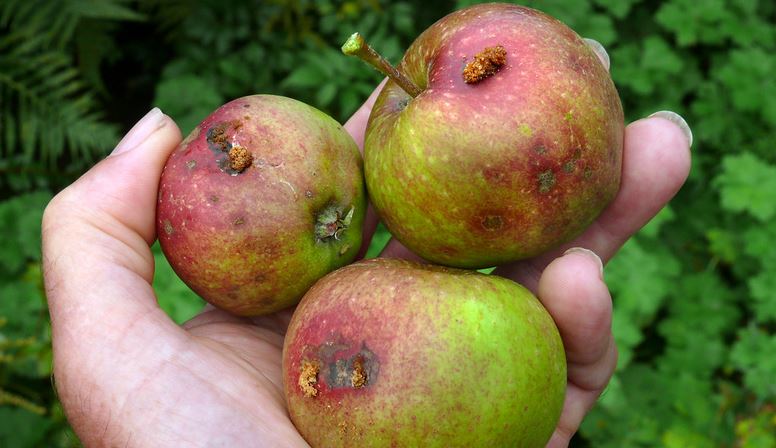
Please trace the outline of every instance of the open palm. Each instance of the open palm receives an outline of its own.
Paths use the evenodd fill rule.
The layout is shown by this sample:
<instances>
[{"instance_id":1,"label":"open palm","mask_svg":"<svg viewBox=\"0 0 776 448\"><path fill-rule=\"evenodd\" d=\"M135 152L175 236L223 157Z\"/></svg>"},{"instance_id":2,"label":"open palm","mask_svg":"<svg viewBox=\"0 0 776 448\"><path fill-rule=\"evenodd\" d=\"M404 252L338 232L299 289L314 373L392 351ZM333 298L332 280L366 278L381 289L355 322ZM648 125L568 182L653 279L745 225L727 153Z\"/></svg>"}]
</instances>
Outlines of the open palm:
<instances>
[{"instance_id":1,"label":"open palm","mask_svg":"<svg viewBox=\"0 0 776 448\"><path fill-rule=\"evenodd\" d=\"M154 267L150 246L155 239L155 211L158 183L165 160L180 141L181 135L173 121L155 109L124 138L111 155L54 198L44 214L43 233L44 276L52 320L56 387L71 424L86 446L306 446L287 415L281 377L281 350L291 310L260 318L239 318L210 307L182 326L175 325L158 306L151 286ZM567 351L569 383L563 414L550 446L565 446L609 380L616 364L616 350L611 333L611 301L602 277L600 260L593 252L565 248L584 247L600 255L604 262L673 196L687 176L690 156L687 138L677 126L664 118L651 118L632 123L626 130L622 187L615 201L582 236L560 249L533 259L498 268L498 274L515 279L537 293L558 324ZM345 125L360 145L373 97ZM394 240L383 253L388 256L411 258L415 257ZM378 218L371 212L365 228L366 241L370 239Z\"/></svg>"}]
</instances>

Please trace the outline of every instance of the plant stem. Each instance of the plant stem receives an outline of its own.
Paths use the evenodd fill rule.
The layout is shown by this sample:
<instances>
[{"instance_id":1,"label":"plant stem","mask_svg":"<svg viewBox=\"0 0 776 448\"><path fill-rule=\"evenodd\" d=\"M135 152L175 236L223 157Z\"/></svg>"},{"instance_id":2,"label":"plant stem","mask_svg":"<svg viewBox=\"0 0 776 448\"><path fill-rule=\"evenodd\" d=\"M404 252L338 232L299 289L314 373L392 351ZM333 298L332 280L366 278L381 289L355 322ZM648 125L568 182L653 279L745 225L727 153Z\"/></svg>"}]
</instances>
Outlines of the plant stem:
<instances>
[{"instance_id":1,"label":"plant stem","mask_svg":"<svg viewBox=\"0 0 776 448\"><path fill-rule=\"evenodd\" d=\"M353 33L341 48L344 54L357 57L372 66L395 82L406 92L414 98L418 96L422 90L410 80L410 79L400 72L370 46L366 42L364 38L358 33Z\"/></svg>"}]
</instances>

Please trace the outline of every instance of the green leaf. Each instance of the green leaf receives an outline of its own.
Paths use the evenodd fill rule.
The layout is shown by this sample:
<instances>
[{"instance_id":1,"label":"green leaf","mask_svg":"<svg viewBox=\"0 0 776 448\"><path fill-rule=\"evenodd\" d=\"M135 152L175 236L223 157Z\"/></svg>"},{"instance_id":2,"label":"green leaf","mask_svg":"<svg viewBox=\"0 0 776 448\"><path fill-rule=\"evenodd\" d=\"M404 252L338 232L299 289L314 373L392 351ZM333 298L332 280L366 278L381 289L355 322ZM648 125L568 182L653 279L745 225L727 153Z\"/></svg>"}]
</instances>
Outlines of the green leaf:
<instances>
[{"instance_id":1,"label":"green leaf","mask_svg":"<svg viewBox=\"0 0 776 448\"><path fill-rule=\"evenodd\" d=\"M211 84L200 78L193 76L183 76L163 81L157 85L154 103L177 122L185 136L189 133L206 117L224 102L220 94Z\"/></svg>"},{"instance_id":2,"label":"green leaf","mask_svg":"<svg viewBox=\"0 0 776 448\"><path fill-rule=\"evenodd\" d=\"M606 267L605 276L611 290L614 304L613 317L613 329L620 353L619 368L626 366L630 361L633 349L642 339L641 328L650 323L674 286L675 279L681 268L674 257L665 251L644 249L635 239L630 239Z\"/></svg>"},{"instance_id":3,"label":"green leaf","mask_svg":"<svg viewBox=\"0 0 776 448\"><path fill-rule=\"evenodd\" d=\"M726 156L722 161L722 171L714 180L720 191L721 206L727 210L735 212L747 212L759 220L764 221L770 220L776 213L776 167L768 164L749 152L744 152L740 154Z\"/></svg>"},{"instance_id":4,"label":"green leaf","mask_svg":"<svg viewBox=\"0 0 776 448\"><path fill-rule=\"evenodd\" d=\"M41 229L40 225L44 208L51 198L50 193L41 191L20 195L5 201L0 202L0 237L3 241L3 245L0 245L0 267L10 273L17 272L30 261L40 261L40 248L41 242L40 237Z\"/></svg>"},{"instance_id":5,"label":"green leaf","mask_svg":"<svg viewBox=\"0 0 776 448\"><path fill-rule=\"evenodd\" d=\"M159 305L175 322L181 324L192 318L201 311L204 305L204 301L188 288L187 285L180 280L164 256L158 243L152 247L154 253L155 269L153 287L156 294Z\"/></svg>"},{"instance_id":6,"label":"green leaf","mask_svg":"<svg viewBox=\"0 0 776 448\"><path fill-rule=\"evenodd\" d=\"M366 253L365 258L374 258L378 256L382 251L390 240L391 236L390 232L387 229L382 222L379 222L374 234L370 242L368 249Z\"/></svg>"},{"instance_id":7,"label":"green leaf","mask_svg":"<svg viewBox=\"0 0 776 448\"><path fill-rule=\"evenodd\" d=\"M51 427L53 422L44 415L40 415L21 408L15 408L4 406L0 406L0 446L11 448L23 448L39 446L44 446L43 442L47 432Z\"/></svg>"},{"instance_id":8,"label":"green leaf","mask_svg":"<svg viewBox=\"0 0 776 448\"><path fill-rule=\"evenodd\" d=\"M282 82L283 87L303 88L318 87L325 84L325 76L321 71L320 67L314 64L309 64L298 67L286 78Z\"/></svg>"},{"instance_id":9,"label":"green leaf","mask_svg":"<svg viewBox=\"0 0 776 448\"><path fill-rule=\"evenodd\" d=\"M738 341L734 344L731 354L731 364L744 374L744 384L754 392L763 400L771 400L776 398L776 364L776 335L769 334L753 325L738 332Z\"/></svg>"}]
</instances>

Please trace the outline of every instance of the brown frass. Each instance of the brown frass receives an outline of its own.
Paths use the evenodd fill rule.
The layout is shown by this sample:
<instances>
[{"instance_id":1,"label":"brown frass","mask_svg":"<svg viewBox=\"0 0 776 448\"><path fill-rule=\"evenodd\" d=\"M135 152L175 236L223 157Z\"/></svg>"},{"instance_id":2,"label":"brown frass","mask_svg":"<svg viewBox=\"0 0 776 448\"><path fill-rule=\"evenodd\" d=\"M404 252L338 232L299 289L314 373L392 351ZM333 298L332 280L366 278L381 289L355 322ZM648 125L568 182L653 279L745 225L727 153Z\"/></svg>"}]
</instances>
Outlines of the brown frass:
<instances>
[{"instance_id":1,"label":"brown frass","mask_svg":"<svg viewBox=\"0 0 776 448\"><path fill-rule=\"evenodd\" d=\"M238 172L241 172L252 164L253 158L252 154L245 148L241 146L233 146L229 151L228 155L230 163L230 168Z\"/></svg>"},{"instance_id":2,"label":"brown frass","mask_svg":"<svg viewBox=\"0 0 776 448\"><path fill-rule=\"evenodd\" d=\"M474 60L468 63L463 70L463 79L468 84L472 84L477 83L490 76L494 75L500 68L506 64L506 51L502 45L491 47L487 47L475 56Z\"/></svg>"},{"instance_id":3,"label":"brown frass","mask_svg":"<svg viewBox=\"0 0 776 448\"><path fill-rule=\"evenodd\" d=\"M367 384L367 373L364 367L363 363L363 359L358 355L353 362L353 370L351 376L351 384L353 388L360 388Z\"/></svg>"},{"instance_id":4,"label":"brown frass","mask_svg":"<svg viewBox=\"0 0 776 448\"><path fill-rule=\"evenodd\" d=\"M319 363L312 361L303 361L301 368L301 372L298 380L298 384L302 391L304 396L309 398L318 396L318 391L315 385L317 382L317 378L320 368Z\"/></svg>"}]
</instances>

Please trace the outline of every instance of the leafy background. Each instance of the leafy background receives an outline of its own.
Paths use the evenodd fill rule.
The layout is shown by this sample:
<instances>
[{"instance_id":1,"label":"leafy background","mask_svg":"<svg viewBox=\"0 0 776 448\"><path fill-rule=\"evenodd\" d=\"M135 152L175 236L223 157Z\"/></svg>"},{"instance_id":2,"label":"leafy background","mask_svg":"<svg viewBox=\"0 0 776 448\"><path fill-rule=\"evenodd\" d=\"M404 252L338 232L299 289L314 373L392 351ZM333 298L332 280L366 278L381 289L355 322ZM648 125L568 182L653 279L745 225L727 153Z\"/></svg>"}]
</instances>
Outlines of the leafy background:
<instances>
[{"instance_id":1,"label":"leafy background","mask_svg":"<svg viewBox=\"0 0 776 448\"><path fill-rule=\"evenodd\" d=\"M766 0L548 0L523 2L560 18L584 36L595 38L609 48L615 80L629 121L666 108L685 116L695 134L692 175L678 196L612 260L604 272L613 293L615 334L621 354L617 372L597 407L587 417L572 446L617 447L776 447L776 244L776 55L776 3ZM359 62L339 55L338 47L352 31L359 30L392 61L397 61L414 37L437 18L471 1L387 0L314 1L152 0L5 0L0 3L0 391L0 447L78 446L52 390L49 322L40 274L39 222L47 200L105 154L144 112L156 105L175 118L186 133L219 104L239 96L261 92L291 96L317 106L344 122L381 78ZM179 323L197 311L202 303L180 283L155 247L158 267L154 284L163 307ZM371 253L375 254L388 235L382 230Z\"/></svg>"}]
</instances>

